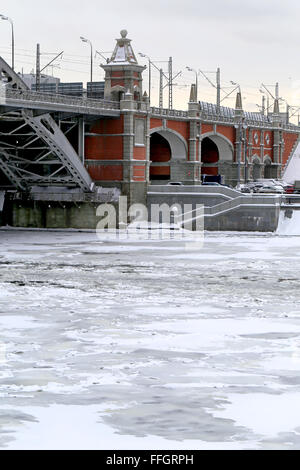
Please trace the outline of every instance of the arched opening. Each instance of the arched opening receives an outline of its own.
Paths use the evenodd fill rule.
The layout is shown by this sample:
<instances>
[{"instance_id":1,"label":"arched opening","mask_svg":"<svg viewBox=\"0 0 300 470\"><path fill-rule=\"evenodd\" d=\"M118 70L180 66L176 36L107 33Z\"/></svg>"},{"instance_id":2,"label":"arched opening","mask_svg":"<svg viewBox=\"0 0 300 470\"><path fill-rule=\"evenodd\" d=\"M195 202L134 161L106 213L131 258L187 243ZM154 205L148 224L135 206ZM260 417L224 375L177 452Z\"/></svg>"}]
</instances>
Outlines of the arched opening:
<instances>
[{"instance_id":1,"label":"arched opening","mask_svg":"<svg viewBox=\"0 0 300 470\"><path fill-rule=\"evenodd\" d=\"M170 168L171 152L171 148L169 142L163 136L158 133L154 133L151 137L150 154L150 159L151 163L150 170L150 180L170 180Z\"/></svg>"},{"instance_id":2,"label":"arched opening","mask_svg":"<svg viewBox=\"0 0 300 470\"><path fill-rule=\"evenodd\" d=\"M260 179L261 175L261 167L260 162L257 158L253 160L253 168L252 172L253 180L255 181L259 179Z\"/></svg>"},{"instance_id":3,"label":"arched opening","mask_svg":"<svg viewBox=\"0 0 300 470\"><path fill-rule=\"evenodd\" d=\"M118 86L114 86L111 90L111 100L114 101L120 101L124 99L125 89L124 87Z\"/></svg>"},{"instance_id":4,"label":"arched opening","mask_svg":"<svg viewBox=\"0 0 300 470\"><path fill-rule=\"evenodd\" d=\"M213 142L209 137L203 138L201 151L202 159L202 173L208 175L218 175L219 150L215 142Z\"/></svg>"},{"instance_id":5,"label":"arched opening","mask_svg":"<svg viewBox=\"0 0 300 470\"><path fill-rule=\"evenodd\" d=\"M187 161L187 144L182 136L178 133L170 129L157 128L150 131L150 159L151 163L150 170L150 180L167 180L180 181L184 180L184 173L182 170L182 162Z\"/></svg>"},{"instance_id":6,"label":"arched opening","mask_svg":"<svg viewBox=\"0 0 300 470\"><path fill-rule=\"evenodd\" d=\"M210 133L204 134L202 138L201 149L202 173L202 180L208 180L204 175L207 175L210 180L218 182L223 182L227 184L233 184L234 181L232 169L234 150L232 142L226 137L218 133Z\"/></svg>"},{"instance_id":7,"label":"arched opening","mask_svg":"<svg viewBox=\"0 0 300 470\"><path fill-rule=\"evenodd\" d=\"M270 158L266 158L264 162L264 178L267 179L271 179L273 175L272 174L272 162Z\"/></svg>"}]
</instances>

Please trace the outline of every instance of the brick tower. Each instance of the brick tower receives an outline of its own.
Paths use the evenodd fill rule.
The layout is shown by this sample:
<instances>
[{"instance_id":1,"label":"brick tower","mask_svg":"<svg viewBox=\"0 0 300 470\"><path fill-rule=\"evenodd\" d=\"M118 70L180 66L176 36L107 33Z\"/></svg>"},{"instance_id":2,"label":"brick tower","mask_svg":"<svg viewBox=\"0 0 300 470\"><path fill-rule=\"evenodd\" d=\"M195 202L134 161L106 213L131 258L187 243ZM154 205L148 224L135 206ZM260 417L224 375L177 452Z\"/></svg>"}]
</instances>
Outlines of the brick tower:
<instances>
[{"instance_id":1,"label":"brick tower","mask_svg":"<svg viewBox=\"0 0 300 470\"><path fill-rule=\"evenodd\" d=\"M131 44L131 40L127 38L127 30L122 30L112 55L106 64L101 65L105 72L105 99L120 102L120 119L116 120L104 121L98 125L94 126L89 142L92 154L98 153L98 162L93 158L91 171L96 171L97 180L103 185L119 185L123 195L127 195L129 204L146 201L147 185L149 178L149 149L150 145L149 128L150 123L149 108L149 100L147 94L143 95L142 74L146 67L138 64Z\"/></svg>"},{"instance_id":2,"label":"brick tower","mask_svg":"<svg viewBox=\"0 0 300 470\"><path fill-rule=\"evenodd\" d=\"M131 93L133 96L135 101L141 101L143 96L142 87L142 73L146 67L139 65L131 45L131 40L127 38L127 30L121 30L121 39L118 39L113 53L111 59L108 60L107 64L101 66L105 71L105 99L120 101L123 99L125 93Z\"/></svg>"}]
</instances>

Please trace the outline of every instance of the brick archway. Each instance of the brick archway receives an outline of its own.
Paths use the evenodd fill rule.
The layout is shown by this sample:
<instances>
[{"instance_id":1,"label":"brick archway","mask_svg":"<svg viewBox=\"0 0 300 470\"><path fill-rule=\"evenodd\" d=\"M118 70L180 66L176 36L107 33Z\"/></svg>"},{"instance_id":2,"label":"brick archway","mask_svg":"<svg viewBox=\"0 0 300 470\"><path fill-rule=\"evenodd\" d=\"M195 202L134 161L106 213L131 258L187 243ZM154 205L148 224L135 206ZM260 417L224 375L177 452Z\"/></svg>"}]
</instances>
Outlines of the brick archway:
<instances>
[{"instance_id":1,"label":"brick archway","mask_svg":"<svg viewBox=\"0 0 300 470\"><path fill-rule=\"evenodd\" d=\"M252 160L252 176L254 181L255 181L261 178L261 162L258 156L254 156Z\"/></svg>"},{"instance_id":2,"label":"brick archway","mask_svg":"<svg viewBox=\"0 0 300 470\"><path fill-rule=\"evenodd\" d=\"M201 154L202 156L202 173L208 175L212 175L216 176L219 172L218 169L218 164L220 156L219 155L219 151L217 145L208 136L202 140Z\"/></svg>"},{"instance_id":3,"label":"brick archway","mask_svg":"<svg viewBox=\"0 0 300 470\"><path fill-rule=\"evenodd\" d=\"M226 137L219 133L209 132L202 135L201 148L202 174L213 175L213 176L220 175L222 176L224 181L230 182L232 177L232 168L234 152L233 143Z\"/></svg>"},{"instance_id":4,"label":"brick archway","mask_svg":"<svg viewBox=\"0 0 300 470\"><path fill-rule=\"evenodd\" d=\"M264 177L265 179L269 179L273 178L273 172L272 161L270 157L268 156L267 155L264 159Z\"/></svg>"},{"instance_id":5,"label":"brick archway","mask_svg":"<svg viewBox=\"0 0 300 470\"><path fill-rule=\"evenodd\" d=\"M151 163L150 168L150 180L170 180L170 168L171 152L171 148L168 142L162 135L158 133L154 133L151 138L150 153L150 159Z\"/></svg>"},{"instance_id":6,"label":"brick archway","mask_svg":"<svg viewBox=\"0 0 300 470\"><path fill-rule=\"evenodd\" d=\"M151 140L150 138L150 159L151 163L150 168L150 180L162 180L183 179L180 170L181 164L187 160L188 150L187 144L184 138L177 132L171 129L159 128L155 128L150 131Z\"/></svg>"}]
</instances>

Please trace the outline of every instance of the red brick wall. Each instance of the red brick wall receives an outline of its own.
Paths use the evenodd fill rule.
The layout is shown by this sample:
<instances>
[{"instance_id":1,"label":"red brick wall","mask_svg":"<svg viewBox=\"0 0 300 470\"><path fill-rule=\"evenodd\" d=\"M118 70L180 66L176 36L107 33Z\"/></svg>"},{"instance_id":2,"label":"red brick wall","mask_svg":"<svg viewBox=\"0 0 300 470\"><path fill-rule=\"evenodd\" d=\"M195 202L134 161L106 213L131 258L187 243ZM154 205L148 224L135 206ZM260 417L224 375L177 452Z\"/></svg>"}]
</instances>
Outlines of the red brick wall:
<instances>
[{"instance_id":1,"label":"red brick wall","mask_svg":"<svg viewBox=\"0 0 300 470\"><path fill-rule=\"evenodd\" d=\"M134 181L138 181L140 182L145 181L146 176L145 173L145 166L143 166L135 165L133 168L133 177Z\"/></svg>"},{"instance_id":2,"label":"red brick wall","mask_svg":"<svg viewBox=\"0 0 300 470\"><path fill-rule=\"evenodd\" d=\"M123 169L122 165L103 165L90 164L86 161L86 167L89 173L94 181L122 181L123 177Z\"/></svg>"},{"instance_id":3,"label":"red brick wall","mask_svg":"<svg viewBox=\"0 0 300 470\"><path fill-rule=\"evenodd\" d=\"M134 159L137 160L146 160L146 147L134 147Z\"/></svg>"},{"instance_id":4,"label":"red brick wall","mask_svg":"<svg viewBox=\"0 0 300 470\"><path fill-rule=\"evenodd\" d=\"M234 146L235 143L235 135L236 131L234 127L224 126L217 126L217 132L223 135L228 139L229 139Z\"/></svg>"},{"instance_id":5,"label":"red brick wall","mask_svg":"<svg viewBox=\"0 0 300 470\"><path fill-rule=\"evenodd\" d=\"M123 159L123 136L107 136L107 134L123 134L123 116L119 119L108 119L100 120L91 127L90 132L92 133L99 134L99 136L87 136L85 140L85 156L86 160L106 160Z\"/></svg>"},{"instance_id":6,"label":"red brick wall","mask_svg":"<svg viewBox=\"0 0 300 470\"><path fill-rule=\"evenodd\" d=\"M151 118L150 123L150 129L158 128L162 127L162 120L160 119L155 118Z\"/></svg>"},{"instance_id":7,"label":"red brick wall","mask_svg":"<svg viewBox=\"0 0 300 470\"><path fill-rule=\"evenodd\" d=\"M213 130L213 125L209 124L202 124L202 134L209 133L207 132L212 132Z\"/></svg>"},{"instance_id":8,"label":"red brick wall","mask_svg":"<svg viewBox=\"0 0 300 470\"><path fill-rule=\"evenodd\" d=\"M285 144L282 164L285 165L290 155L294 145L296 142L298 138L298 134L294 134L285 132L284 131L283 136Z\"/></svg>"},{"instance_id":9,"label":"red brick wall","mask_svg":"<svg viewBox=\"0 0 300 470\"><path fill-rule=\"evenodd\" d=\"M180 121L169 120L167 124L167 126L168 128L177 132L187 141L189 138L189 123L185 121L180 122Z\"/></svg>"}]
</instances>

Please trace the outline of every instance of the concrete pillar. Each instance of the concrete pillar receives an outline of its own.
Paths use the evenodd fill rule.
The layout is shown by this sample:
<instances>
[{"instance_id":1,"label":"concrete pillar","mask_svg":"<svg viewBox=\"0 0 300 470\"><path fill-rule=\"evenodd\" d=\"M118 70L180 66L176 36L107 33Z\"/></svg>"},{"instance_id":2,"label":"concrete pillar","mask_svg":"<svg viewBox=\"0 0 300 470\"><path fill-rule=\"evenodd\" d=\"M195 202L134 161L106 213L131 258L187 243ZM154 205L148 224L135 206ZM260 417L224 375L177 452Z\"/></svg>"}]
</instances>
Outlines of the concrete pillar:
<instances>
[{"instance_id":1,"label":"concrete pillar","mask_svg":"<svg viewBox=\"0 0 300 470\"><path fill-rule=\"evenodd\" d=\"M81 160L83 164L85 160L85 122L84 118L79 118L78 123L78 153L80 160Z\"/></svg>"},{"instance_id":2,"label":"concrete pillar","mask_svg":"<svg viewBox=\"0 0 300 470\"><path fill-rule=\"evenodd\" d=\"M125 95L123 100L120 103L120 108L123 115L124 122L124 126L123 147L123 181L129 184L132 180L132 163L133 159L134 137L134 113L137 107L136 102L134 102L132 93L128 91Z\"/></svg>"},{"instance_id":3,"label":"concrete pillar","mask_svg":"<svg viewBox=\"0 0 300 470\"><path fill-rule=\"evenodd\" d=\"M198 129L200 108L197 99L196 86L193 84L191 88L190 99L188 106L188 115L190 119L190 126L189 149L189 160L187 163L186 180L192 184L199 182L199 168L200 166L197 153L197 144L199 137L199 131Z\"/></svg>"},{"instance_id":4,"label":"concrete pillar","mask_svg":"<svg viewBox=\"0 0 300 470\"><path fill-rule=\"evenodd\" d=\"M261 129L261 133L260 146L260 155L261 161L262 163L264 162L264 158L265 142L265 133L263 129Z\"/></svg>"}]
</instances>

